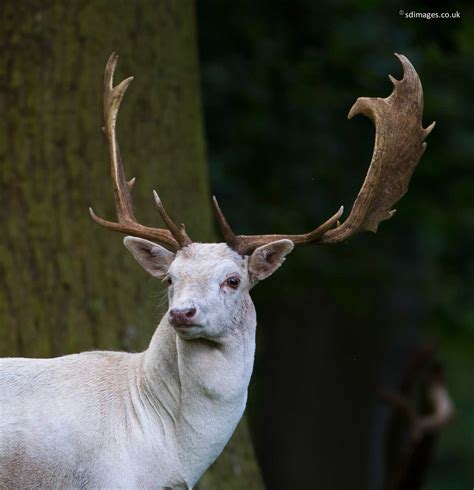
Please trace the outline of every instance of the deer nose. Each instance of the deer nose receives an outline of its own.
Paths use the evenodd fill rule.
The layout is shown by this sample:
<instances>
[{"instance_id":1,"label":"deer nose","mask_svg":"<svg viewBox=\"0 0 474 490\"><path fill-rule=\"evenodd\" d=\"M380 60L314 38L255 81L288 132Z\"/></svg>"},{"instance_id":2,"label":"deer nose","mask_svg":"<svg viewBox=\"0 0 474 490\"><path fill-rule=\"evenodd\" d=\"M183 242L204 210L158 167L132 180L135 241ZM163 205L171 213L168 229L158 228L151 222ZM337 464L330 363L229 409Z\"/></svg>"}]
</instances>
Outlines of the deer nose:
<instances>
[{"instance_id":1,"label":"deer nose","mask_svg":"<svg viewBox=\"0 0 474 490\"><path fill-rule=\"evenodd\" d=\"M169 317L170 323L174 326L192 325L192 320L196 313L196 308L192 307L188 308L174 308L169 311Z\"/></svg>"}]
</instances>

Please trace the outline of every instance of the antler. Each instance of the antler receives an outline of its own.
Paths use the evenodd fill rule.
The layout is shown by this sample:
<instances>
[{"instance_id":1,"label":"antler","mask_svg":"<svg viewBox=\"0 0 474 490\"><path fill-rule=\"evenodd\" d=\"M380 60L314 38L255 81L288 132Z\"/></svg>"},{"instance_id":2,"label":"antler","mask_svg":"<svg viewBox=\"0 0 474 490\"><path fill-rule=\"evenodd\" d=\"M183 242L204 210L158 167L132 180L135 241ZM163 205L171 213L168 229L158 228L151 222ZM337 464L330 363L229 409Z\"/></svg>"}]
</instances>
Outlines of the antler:
<instances>
[{"instance_id":1,"label":"antler","mask_svg":"<svg viewBox=\"0 0 474 490\"><path fill-rule=\"evenodd\" d=\"M364 230L376 232L380 222L390 218L396 211L391 207L406 193L411 176L426 147L424 140L435 126L434 121L426 130L422 126L423 98L421 82L413 66L406 57L395 53L403 67L404 75L401 81L389 76L394 88L392 94L386 98L359 98L349 112L348 119L359 113L365 115L374 122L376 130L375 145L370 165L366 177L347 219L341 225L338 221L343 212L343 207L322 225L307 234L293 235L278 234L249 236L243 235L236 236L233 232L214 198L213 205L217 219L227 243L241 254L245 254L264 244L281 239L290 239L297 245L308 245L317 243L328 244L336 243L346 240L354 234Z\"/></svg>"},{"instance_id":2,"label":"antler","mask_svg":"<svg viewBox=\"0 0 474 490\"><path fill-rule=\"evenodd\" d=\"M90 215L95 222L106 228L150 240L177 249L193 243L186 233L183 223L179 229L166 212L156 192L153 191L157 207L160 215L169 229L153 228L141 225L134 216L131 192L136 178L126 181L116 133L116 121L121 102L126 91L134 77L129 77L116 86L113 86L113 77L118 58L117 53L112 53L106 65L104 77L104 94L103 109L105 125L103 129L108 141L111 166L111 174L118 222L108 221L96 215L93 210L89 208Z\"/></svg>"}]
</instances>

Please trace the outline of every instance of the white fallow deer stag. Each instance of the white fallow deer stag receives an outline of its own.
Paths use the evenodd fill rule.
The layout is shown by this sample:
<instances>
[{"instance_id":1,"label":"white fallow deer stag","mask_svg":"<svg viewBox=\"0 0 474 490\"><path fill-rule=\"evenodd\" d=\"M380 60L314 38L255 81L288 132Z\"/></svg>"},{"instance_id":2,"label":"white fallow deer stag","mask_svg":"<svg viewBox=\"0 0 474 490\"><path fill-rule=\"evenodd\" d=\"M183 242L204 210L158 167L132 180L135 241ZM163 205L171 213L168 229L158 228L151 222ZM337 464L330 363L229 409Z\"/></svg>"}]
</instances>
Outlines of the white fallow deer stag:
<instances>
[{"instance_id":1,"label":"white fallow deer stag","mask_svg":"<svg viewBox=\"0 0 474 490\"><path fill-rule=\"evenodd\" d=\"M295 246L338 243L363 230L376 231L379 223L393 216L392 207L406 192L411 176L426 146L423 142L433 127L422 128L423 97L419 77L406 57L397 54L405 72L401 81L390 77L395 88L388 98L358 98L348 117L362 112L374 122L376 130L375 147L368 173L347 219L341 225L342 208L323 224L309 233L298 235L277 234L250 236L234 234L215 200L213 206L226 243L199 243L191 241L183 225L177 227L166 212L156 192L155 201L167 229L150 228L138 223L134 215L131 192L134 181L125 179L115 128L119 106L132 77L112 86L117 57L114 53L106 65L104 85L104 114L118 222L105 221L90 210L93 220L106 228L128 234L124 242L135 258L152 276L167 280L169 308L159 324L146 351L138 353L100 351L80 353L52 359L9 358L0 360L0 489L53 488L123 489L192 488L224 448L244 412L254 359L256 322L255 309L249 294L252 287L275 272Z\"/></svg>"}]
</instances>

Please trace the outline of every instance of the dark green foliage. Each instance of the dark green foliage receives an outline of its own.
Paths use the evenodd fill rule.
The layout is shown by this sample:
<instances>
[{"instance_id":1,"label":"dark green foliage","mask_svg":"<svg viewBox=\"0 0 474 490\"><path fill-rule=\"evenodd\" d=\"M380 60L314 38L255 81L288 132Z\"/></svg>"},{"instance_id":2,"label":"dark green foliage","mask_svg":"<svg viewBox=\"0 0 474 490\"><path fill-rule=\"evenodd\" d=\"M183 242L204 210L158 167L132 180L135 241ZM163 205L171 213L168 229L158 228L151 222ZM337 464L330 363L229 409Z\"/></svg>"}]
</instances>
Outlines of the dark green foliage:
<instances>
[{"instance_id":1,"label":"dark green foliage","mask_svg":"<svg viewBox=\"0 0 474 490\"><path fill-rule=\"evenodd\" d=\"M212 183L221 205L237 233L304 232L326 220L343 203L347 214L367 169L373 146L373 127L363 116L346 122L347 111L358 96L387 96L392 89L387 74L400 78L401 67L392 52L407 54L420 75L425 90L425 127L435 119L438 124L428 140L428 147L406 195L397 206L399 212L374 235L359 236L339 246L294 251L279 274L255 290L260 329L258 370L251 399L253 428L269 488L368 488L381 482L381 457L384 410L376 401L376 389L395 385L407 354L424 336L438 337L450 389L460 414L441 437L438 460L432 471L429 488L463 489L473 484L469 462L474 456L471 433L474 422L472 278L474 274L473 259L472 166L473 156L474 15L470 3L447 4L438 2L422 6L370 2L319 2L300 0L293 2L200 2L198 13L207 131ZM404 18L398 10L429 12L460 12L461 19L426 20Z\"/></svg>"}]
</instances>

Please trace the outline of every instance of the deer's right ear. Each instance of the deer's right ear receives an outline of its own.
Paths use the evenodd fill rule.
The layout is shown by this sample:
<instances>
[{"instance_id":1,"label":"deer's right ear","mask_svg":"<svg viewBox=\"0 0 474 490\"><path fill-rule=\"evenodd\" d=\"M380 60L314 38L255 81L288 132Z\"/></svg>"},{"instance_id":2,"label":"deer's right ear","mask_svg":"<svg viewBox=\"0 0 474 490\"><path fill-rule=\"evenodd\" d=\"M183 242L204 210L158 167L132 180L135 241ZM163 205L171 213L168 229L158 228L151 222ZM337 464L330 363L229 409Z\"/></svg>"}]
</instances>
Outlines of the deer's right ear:
<instances>
[{"instance_id":1,"label":"deer's right ear","mask_svg":"<svg viewBox=\"0 0 474 490\"><path fill-rule=\"evenodd\" d=\"M169 267L175 258L174 254L163 247L157 244L147 240L134 237L128 236L124 238L124 244L131 252L136 259L148 273L155 277L162 278L167 274Z\"/></svg>"}]
</instances>

